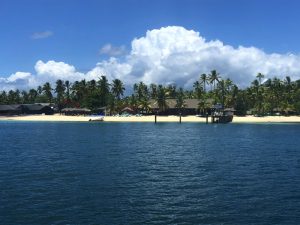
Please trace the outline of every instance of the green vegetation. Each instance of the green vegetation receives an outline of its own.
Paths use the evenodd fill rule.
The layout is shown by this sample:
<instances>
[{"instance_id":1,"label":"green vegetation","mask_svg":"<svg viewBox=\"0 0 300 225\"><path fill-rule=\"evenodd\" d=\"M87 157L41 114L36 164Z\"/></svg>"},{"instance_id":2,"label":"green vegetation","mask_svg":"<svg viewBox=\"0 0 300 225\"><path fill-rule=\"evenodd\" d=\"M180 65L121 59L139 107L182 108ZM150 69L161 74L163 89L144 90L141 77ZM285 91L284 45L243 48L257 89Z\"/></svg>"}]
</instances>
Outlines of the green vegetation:
<instances>
[{"instance_id":1,"label":"green vegetation","mask_svg":"<svg viewBox=\"0 0 300 225\"><path fill-rule=\"evenodd\" d=\"M138 110L147 113L150 111L149 99L155 99L161 113L168 108L167 99L176 99L176 108L181 109L185 107L184 99L192 98L200 100L199 107L200 112L204 112L211 104L220 103L227 107L235 108L237 114L244 115L251 110L251 114L262 115L267 115L279 112L283 114L300 114L300 80L292 81L289 76L282 80L275 77L264 81L264 74L258 73L256 79L252 82L250 86L244 89L240 89L229 79L222 79L215 69L209 74L200 74L199 80L195 81L191 90L185 90L174 85L169 85L165 86L156 84L145 85L142 81L133 85L133 94L129 96L124 96L125 87L121 80L116 79L109 83L106 77L102 75L99 80L93 80L89 81L83 80L71 83L68 81L57 80L54 87L48 82L36 89L31 89L27 91L13 90L0 92L0 104L26 104L42 102L55 103L59 110L66 107L84 107L92 110L96 110L102 107L108 107L111 113L118 113L125 107L129 107L136 111Z\"/></svg>"}]
</instances>

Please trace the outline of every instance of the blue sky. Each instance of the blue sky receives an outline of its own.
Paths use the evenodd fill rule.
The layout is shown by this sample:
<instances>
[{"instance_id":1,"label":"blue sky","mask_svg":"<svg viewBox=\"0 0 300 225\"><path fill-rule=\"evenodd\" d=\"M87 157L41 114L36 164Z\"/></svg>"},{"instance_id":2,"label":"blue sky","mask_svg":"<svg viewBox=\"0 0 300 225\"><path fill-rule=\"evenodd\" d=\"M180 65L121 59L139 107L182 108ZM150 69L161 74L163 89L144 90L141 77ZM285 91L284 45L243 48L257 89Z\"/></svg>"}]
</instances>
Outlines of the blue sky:
<instances>
[{"instance_id":1,"label":"blue sky","mask_svg":"<svg viewBox=\"0 0 300 225\"><path fill-rule=\"evenodd\" d=\"M34 74L36 73L34 66L39 59L45 62L52 60L59 62L64 62L75 67L77 71L85 73L91 70L95 65L103 60L109 59L109 55L98 53L102 47L108 44L116 47L125 46L127 53L131 51L131 43L134 38L140 38L145 36L147 30L160 29L161 27L174 26L183 27L187 30L194 30L207 40L220 40L225 44L236 48L241 45L247 47L253 46L267 54L276 53L282 54L291 53L299 56L300 48L300 32L299 28L300 16L299 10L300 2L296 0L247 0L130 0L0 0L0 77L5 78L18 71L28 72Z\"/></svg>"}]
</instances>

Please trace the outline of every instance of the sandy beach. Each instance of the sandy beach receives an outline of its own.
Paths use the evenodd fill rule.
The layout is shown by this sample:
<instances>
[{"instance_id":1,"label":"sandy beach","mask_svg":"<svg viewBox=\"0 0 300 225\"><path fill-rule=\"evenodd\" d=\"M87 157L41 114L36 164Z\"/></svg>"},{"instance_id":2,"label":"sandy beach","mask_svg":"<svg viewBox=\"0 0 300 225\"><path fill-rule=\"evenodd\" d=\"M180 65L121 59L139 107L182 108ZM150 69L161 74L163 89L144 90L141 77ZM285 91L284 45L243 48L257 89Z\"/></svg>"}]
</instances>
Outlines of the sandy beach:
<instances>
[{"instance_id":1,"label":"sandy beach","mask_svg":"<svg viewBox=\"0 0 300 225\"><path fill-rule=\"evenodd\" d=\"M0 116L0 121L44 121L79 122L88 122L92 118L96 118L89 116L68 116L57 114L53 115L36 115L14 116ZM233 123L300 123L300 116L287 116L289 117L281 116L272 116L260 117L248 116L242 117L234 116ZM141 117L133 116L127 117L109 116L105 116L104 119L105 122L154 122L154 116L139 116ZM179 122L179 116L157 116L157 122ZM205 123L206 119L201 117L191 116L182 117L182 123L187 122L196 122ZM209 120L210 123L210 117Z\"/></svg>"}]
</instances>

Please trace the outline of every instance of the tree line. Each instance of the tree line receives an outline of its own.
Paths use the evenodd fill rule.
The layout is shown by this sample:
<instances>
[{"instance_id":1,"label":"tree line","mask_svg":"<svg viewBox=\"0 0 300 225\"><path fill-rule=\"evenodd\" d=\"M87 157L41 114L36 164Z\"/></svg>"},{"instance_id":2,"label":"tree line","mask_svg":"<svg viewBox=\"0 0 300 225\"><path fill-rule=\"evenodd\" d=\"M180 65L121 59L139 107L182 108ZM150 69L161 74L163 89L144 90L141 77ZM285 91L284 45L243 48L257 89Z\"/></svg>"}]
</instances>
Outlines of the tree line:
<instances>
[{"instance_id":1,"label":"tree line","mask_svg":"<svg viewBox=\"0 0 300 225\"><path fill-rule=\"evenodd\" d=\"M47 82L35 89L31 89L27 91L13 90L0 92L0 104L21 104L44 103L53 103L57 106L58 110L68 107L83 108L88 108L95 111L107 106L111 113L118 113L125 107L129 107L136 111L150 112L151 107L149 102L150 98L156 101L160 111L165 111L168 107L168 103L167 99L176 99L176 108L185 108L185 99L199 99L198 109L203 112L213 104L220 103L227 108L231 107L235 109L237 114L244 115L249 111L255 114L260 115L272 114L276 112L286 113L287 114L291 113L300 114L300 80L292 81L288 75L283 80L276 77L264 80L265 76L261 73L258 73L255 80L247 88L241 89L228 78L224 80L216 70L212 70L208 75L204 73L200 75L198 80L193 83L193 88L188 90L184 89L173 84L169 85L153 84L147 85L142 82L137 83L133 85L133 93L128 96L124 96L125 86L121 80L115 78L110 84L105 76L101 76L98 81L92 80L88 81L84 80L72 82L60 80L57 80L54 86Z\"/></svg>"}]
</instances>

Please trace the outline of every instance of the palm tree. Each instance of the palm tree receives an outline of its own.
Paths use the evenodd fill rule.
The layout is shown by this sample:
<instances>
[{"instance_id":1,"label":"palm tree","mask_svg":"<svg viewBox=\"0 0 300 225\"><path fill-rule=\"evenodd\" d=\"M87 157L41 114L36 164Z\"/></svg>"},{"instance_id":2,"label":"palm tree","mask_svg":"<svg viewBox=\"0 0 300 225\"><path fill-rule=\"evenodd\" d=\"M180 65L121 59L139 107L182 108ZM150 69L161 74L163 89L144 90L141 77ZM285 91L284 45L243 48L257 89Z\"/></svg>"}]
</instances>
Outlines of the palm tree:
<instances>
[{"instance_id":1,"label":"palm tree","mask_svg":"<svg viewBox=\"0 0 300 225\"><path fill-rule=\"evenodd\" d=\"M70 89L71 89L71 93L72 99L78 102L81 100L81 97L79 81L75 81L72 85Z\"/></svg>"},{"instance_id":2,"label":"palm tree","mask_svg":"<svg viewBox=\"0 0 300 225\"><path fill-rule=\"evenodd\" d=\"M55 93L57 94L57 99L56 97L57 101L58 109L61 110L62 108L62 102L65 90L65 85L63 81L59 79L59 80L56 81Z\"/></svg>"},{"instance_id":3,"label":"palm tree","mask_svg":"<svg viewBox=\"0 0 300 225\"><path fill-rule=\"evenodd\" d=\"M137 107L143 111L143 112L148 113L149 113L150 109L151 111L151 106L148 100L147 99L143 99L139 101L139 106Z\"/></svg>"},{"instance_id":4,"label":"palm tree","mask_svg":"<svg viewBox=\"0 0 300 225\"><path fill-rule=\"evenodd\" d=\"M97 85L95 80L93 79L89 81L88 80L87 86L89 94L91 94L95 92L97 88Z\"/></svg>"},{"instance_id":5,"label":"palm tree","mask_svg":"<svg viewBox=\"0 0 300 225\"><path fill-rule=\"evenodd\" d=\"M101 76L100 80L98 82L99 87L100 91L101 106L106 106L108 100L108 96L110 92L110 84L109 84L107 79L106 76Z\"/></svg>"},{"instance_id":6,"label":"palm tree","mask_svg":"<svg viewBox=\"0 0 300 225\"><path fill-rule=\"evenodd\" d=\"M131 108L136 111L138 107L138 101L135 95L133 94L128 98L128 102L130 107Z\"/></svg>"},{"instance_id":7,"label":"palm tree","mask_svg":"<svg viewBox=\"0 0 300 225\"><path fill-rule=\"evenodd\" d=\"M52 103L53 96L52 93L52 88L49 82L47 82L44 84L42 89L48 99L49 102Z\"/></svg>"},{"instance_id":8,"label":"palm tree","mask_svg":"<svg viewBox=\"0 0 300 225\"><path fill-rule=\"evenodd\" d=\"M145 84L142 81L140 82L138 84L134 84L134 87L133 87L136 97L137 95L138 100L140 100L144 98L148 98L148 96L149 94L147 85Z\"/></svg>"},{"instance_id":9,"label":"palm tree","mask_svg":"<svg viewBox=\"0 0 300 225\"><path fill-rule=\"evenodd\" d=\"M152 83L151 85L150 83L150 96L153 100L154 99L157 97L157 85Z\"/></svg>"},{"instance_id":10,"label":"palm tree","mask_svg":"<svg viewBox=\"0 0 300 225\"><path fill-rule=\"evenodd\" d=\"M194 82L193 86L195 94L196 94L197 99L200 99L202 95L202 88L199 81L195 81L197 82Z\"/></svg>"},{"instance_id":11,"label":"palm tree","mask_svg":"<svg viewBox=\"0 0 300 225\"><path fill-rule=\"evenodd\" d=\"M157 98L157 102L159 110L159 112L163 112L167 109L168 105L167 107L166 95L166 91L165 88L161 85L159 85L158 88Z\"/></svg>"},{"instance_id":12,"label":"palm tree","mask_svg":"<svg viewBox=\"0 0 300 225\"><path fill-rule=\"evenodd\" d=\"M258 79L259 83L260 86L261 84L261 82L264 77L265 77L262 73L258 73L256 77Z\"/></svg>"},{"instance_id":13,"label":"palm tree","mask_svg":"<svg viewBox=\"0 0 300 225\"><path fill-rule=\"evenodd\" d=\"M37 89L38 96L39 95L41 95L43 91L43 90L42 86L38 86Z\"/></svg>"},{"instance_id":14,"label":"palm tree","mask_svg":"<svg viewBox=\"0 0 300 225\"><path fill-rule=\"evenodd\" d=\"M0 104L8 104L7 94L6 91L2 91L0 95Z\"/></svg>"},{"instance_id":15,"label":"palm tree","mask_svg":"<svg viewBox=\"0 0 300 225\"><path fill-rule=\"evenodd\" d=\"M134 83L133 88L133 90L136 96L138 96L138 84L136 83Z\"/></svg>"},{"instance_id":16,"label":"palm tree","mask_svg":"<svg viewBox=\"0 0 300 225\"><path fill-rule=\"evenodd\" d=\"M66 97L68 101L70 98L70 83L67 79L65 82L66 92Z\"/></svg>"},{"instance_id":17,"label":"palm tree","mask_svg":"<svg viewBox=\"0 0 300 225\"><path fill-rule=\"evenodd\" d=\"M185 106L184 96L184 92L182 88L179 88L179 90L176 97L176 108L179 110L180 114L182 110Z\"/></svg>"},{"instance_id":18,"label":"palm tree","mask_svg":"<svg viewBox=\"0 0 300 225\"><path fill-rule=\"evenodd\" d=\"M204 73L200 75L200 81L202 82L200 82L203 86L204 93L206 93L206 85L208 82L208 76Z\"/></svg>"},{"instance_id":19,"label":"palm tree","mask_svg":"<svg viewBox=\"0 0 300 225\"><path fill-rule=\"evenodd\" d=\"M238 93L239 95L239 90L237 86L238 85L232 85L229 98L228 99L227 104L229 107L233 107L235 108L237 103Z\"/></svg>"},{"instance_id":20,"label":"palm tree","mask_svg":"<svg viewBox=\"0 0 300 225\"><path fill-rule=\"evenodd\" d=\"M176 86L177 85L171 84L167 86L166 89L166 94L167 94L169 98L175 98L176 96Z\"/></svg>"},{"instance_id":21,"label":"palm tree","mask_svg":"<svg viewBox=\"0 0 300 225\"><path fill-rule=\"evenodd\" d=\"M280 107L281 98L283 97L282 93L283 89L282 82L281 80L275 77L274 79L273 77L271 89L274 95L275 99L275 104L277 108Z\"/></svg>"},{"instance_id":22,"label":"palm tree","mask_svg":"<svg viewBox=\"0 0 300 225\"><path fill-rule=\"evenodd\" d=\"M36 98L38 94L38 92L34 89L30 89L28 94L28 98L30 103L34 103Z\"/></svg>"},{"instance_id":23,"label":"palm tree","mask_svg":"<svg viewBox=\"0 0 300 225\"><path fill-rule=\"evenodd\" d=\"M21 103L20 90L17 89L14 93L15 102L18 104Z\"/></svg>"},{"instance_id":24,"label":"palm tree","mask_svg":"<svg viewBox=\"0 0 300 225\"><path fill-rule=\"evenodd\" d=\"M29 95L28 94L24 89L21 93L22 97L22 103L24 104L29 103Z\"/></svg>"},{"instance_id":25,"label":"palm tree","mask_svg":"<svg viewBox=\"0 0 300 225\"><path fill-rule=\"evenodd\" d=\"M123 96L123 95L125 88L121 80L117 79L115 79L114 81L113 79L112 86L111 90L114 95L117 99L118 100L120 100L120 97Z\"/></svg>"},{"instance_id":26,"label":"palm tree","mask_svg":"<svg viewBox=\"0 0 300 225\"><path fill-rule=\"evenodd\" d=\"M115 98L113 97L115 96L109 95L107 101L107 108L108 110L110 115L115 114L117 111L117 103Z\"/></svg>"},{"instance_id":27,"label":"palm tree","mask_svg":"<svg viewBox=\"0 0 300 225\"><path fill-rule=\"evenodd\" d=\"M213 84L214 89L215 91L215 86L216 82L219 82L219 77L220 79L219 74L216 70L212 70L209 76L210 83Z\"/></svg>"},{"instance_id":28,"label":"palm tree","mask_svg":"<svg viewBox=\"0 0 300 225\"><path fill-rule=\"evenodd\" d=\"M225 80L221 80L221 82L220 80L217 86L218 90L220 93L219 99L221 100L221 103L224 108L225 104L225 99L227 91L226 84Z\"/></svg>"},{"instance_id":29,"label":"palm tree","mask_svg":"<svg viewBox=\"0 0 300 225\"><path fill-rule=\"evenodd\" d=\"M292 88L291 78L288 76L287 75L284 81L285 89L286 93L285 94L285 100L287 105L289 105L291 103L292 99L292 94L291 94L293 87Z\"/></svg>"}]
</instances>

